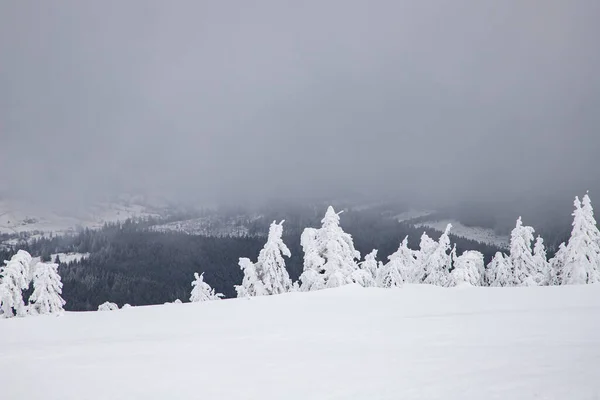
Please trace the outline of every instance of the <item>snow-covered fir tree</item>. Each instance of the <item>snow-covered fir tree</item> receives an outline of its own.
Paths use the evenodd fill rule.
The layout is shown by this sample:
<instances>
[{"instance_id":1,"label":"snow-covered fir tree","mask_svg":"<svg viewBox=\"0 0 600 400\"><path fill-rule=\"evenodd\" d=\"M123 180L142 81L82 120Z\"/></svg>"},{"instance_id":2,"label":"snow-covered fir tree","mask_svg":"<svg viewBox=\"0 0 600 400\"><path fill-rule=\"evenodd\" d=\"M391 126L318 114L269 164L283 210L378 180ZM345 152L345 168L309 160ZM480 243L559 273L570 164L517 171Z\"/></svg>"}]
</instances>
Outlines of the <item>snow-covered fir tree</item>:
<instances>
[{"instance_id":1,"label":"snow-covered fir tree","mask_svg":"<svg viewBox=\"0 0 600 400\"><path fill-rule=\"evenodd\" d=\"M98 311L112 311L120 309L116 303L106 301L106 302L99 305L98 307Z\"/></svg>"},{"instance_id":2,"label":"snow-covered fir tree","mask_svg":"<svg viewBox=\"0 0 600 400\"><path fill-rule=\"evenodd\" d=\"M366 255L364 260L359 265L360 269L366 271L370 274L372 279L375 280L377 276L380 264L377 260L378 249L374 249L374 250Z\"/></svg>"},{"instance_id":3,"label":"snow-covered fir tree","mask_svg":"<svg viewBox=\"0 0 600 400\"><path fill-rule=\"evenodd\" d=\"M395 253L387 257L390 260L385 264L382 265L378 272L378 275L376 281L378 287L387 288L399 287L403 286L405 280L402 274L403 266L400 259L396 256L394 256Z\"/></svg>"},{"instance_id":4,"label":"snow-covered fir tree","mask_svg":"<svg viewBox=\"0 0 600 400\"><path fill-rule=\"evenodd\" d=\"M398 260L400 267L400 273L403 278L405 283L420 283L419 279L419 266L416 257L416 252L408 247L408 236L406 236L401 243L397 251L388 257L390 260L393 258Z\"/></svg>"},{"instance_id":5,"label":"snow-covered fir tree","mask_svg":"<svg viewBox=\"0 0 600 400\"><path fill-rule=\"evenodd\" d=\"M549 262L548 263L546 249L543 242L543 238L540 236L538 236L534 245L533 252L533 259L535 267L535 274L534 278L537 284L541 286L545 286L549 285L552 279L552 275Z\"/></svg>"},{"instance_id":6,"label":"snow-covered fir tree","mask_svg":"<svg viewBox=\"0 0 600 400\"><path fill-rule=\"evenodd\" d=\"M483 254L477 251L465 251L461 256L457 257L454 264L454 268L451 273L451 286L458 286L465 285L474 286L481 286L482 282L481 271L484 270L484 258Z\"/></svg>"},{"instance_id":7,"label":"snow-covered fir tree","mask_svg":"<svg viewBox=\"0 0 600 400\"><path fill-rule=\"evenodd\" d=\"M422 283L426 276L426 264L429 258L434 252L438 248L438 243L434 240L428 236L426 232L424 232L421 237L420 241L419 250L415 254L416 262L415 273L412 278L413 283Z\"/></svg>"},{"instance_id":8,"label":"snow-covered fir tree","mask_svg":"<svg viewBox=\"0 0 600 400\"><path fill-rule=\"evenodd\" d=\"M262 250L261 250L255 267L258 277L262 282L267 295L289 292L292 286L292 282L286 269L283 256L290 257L291 255L290 251L282 240L283 228L283 220L278 225L274 220L270 227L267 242Z\"/></svg>"},{"instance_id":9,"label":"snow-covered fir tree","mask_svg":"<svg viewBox=\"0 0 600 400\"><path fill-rule=\"evenodd\" d=\"M353 282L359 284L364 287L372 287L376 286L376 279L379 268L377 259L376 259L378 251L375 249L366 255L364 261L359 263L359 268L354 271L353 272L351 277Z\"/></svg>"},{"instance_id":10,"label":"snow-covered fir tree","mask_svg":"<svg viewBox=\"0 0 600 400\"><path fill-rule=\"evenodd\" d=\"M450 286L450 280L451 257L450 253L451 249L449 235L452 225L448 224L444 232L440 237L433 252L424 263L425 277L422 283L440 286Z\"/></svg>"},{"instance_id":11,"label":"snow-covered fir tree","mask_svg":"<svg viewBox=\"0 0 600 400\"><path fill-rule=\"evenodd\" d=\"M358 268L357 261L360 257L360 253L355 249L351 235L343 231L339 225L340 217L334 210L330 205L322 221L321 229L306 228L301 237L301 243L304 253L304 270L300 278L302 284L300 288L304 291L316 290L341 286L346 284L353 283L353 274Z\"/></svg>"},{"instance_id":12,"label":"snow-covered fir tree","mask_svg":"<svg viewBox=\"0 0 600 400\"><path fill-rule=\"evenodd\" d=\"M262 296L268 294L261 280L260 280L256 270L255 265L249 258L239 258L239 265L244 274L243 280L241 285L236 285L235 289L237 293L237 297L245 297Z\"/></svg>"},{"instance_id":13,"label":"snow-covered fir tree","mask_svg":"<svg viewBox=\"0 0 600 400\"><path fill-rule=\"evenodd\" d=\"M509 257L498 251L486 268L486 277L487 285L493 287L501 287L514 286L514 277Z\"/></svg>"},{"instance_id":14,"label":"snow-covered fir tree","mask_svg":"<svg viewBox=\"0 0 600 400\"><path fill-rule=\"evenodd\" d=\"M600 282L600 233L597 228L589 195L586 194L581 202L577 197L574 202L575 208L572 232L566 249L563 268L561 274L562 284L588 284Z\"/></svg>"},{"instance_id":15,"label":"snow-covered fir tree","mask_svg":"<svg viewBox=\"0 0 600 400\"><path fill-rule=\"evenodd\" d=\"M549 260L550 268L550 272L549 285L562 285L562 274L567 252L567 247L564 242L559 245L559 248L552 259Z\"/></svg>"},{"instance_id":16,"label":"snow-covered fir tree","mask_svg":"<svg viewBox=\"0 0 600 400\"><path fill-rule=\"evenodd\" d=\"M418 266L413 252L408 246L408 237L406 237L401 243L397 251L389 256L388 257L389 260L387 264L381 266L377 279L377 285L381 287L399 287L406 283L414 283L418 278L417 270Z\"/></svg>"},{"instance_id":17,"label":"snow-covered fir tree","mask_svg":"<svg viewBox=\"0 0 600 400\"><path fill-rule=\"evenodd\" d=\"M510 248L510 261L512 265L515 284L517 286L534 286L538 284L535 279L536 273L536 266L533 258L533 254L531 246L534 239L534 229L529 226L524 226L520 216L517 221L516 226L511 233Z\"/></svg>"},{"instance_id":18,"label":"snow-covered fir tree","mask_svg":"<svg viewBox=\"0 0 600 400\"><path fill-rule=\"evenodd\" d=\"M191 292L190 301L193 302L200 302L213 300L217 300L224 296L223 294L219 293L215 293L215 291L209 284L204 281L203 274L194 273L195 280L191 284L193 288ZM181 301L178 302L181 303Z\"/></svg>"},{"instance_id":19,"label":"snow-covered fir tree","mask_svg":"<svg viewBox=\"0 0 600 400\"><path fill-rule=\"evenodd\" d=\"M23 291L29 288L31 277L31 270L30 265L32 261L31 255L27 252L23 250L19 250L9 261L5 261L5 265L0 268L0 307L2 311L2 316L5 318L13 317L16 313L17 316L25 316L27 313L27 309L24 303L23 296Z\"/></svg>"},{"instance_id":20,"label":"snow-covered fir tree","mask_svg":"<svg viewBox=\"0 0 600 400\"><path fill-rule=\"evenodd\" d=\"M29 312L32 314L59 314L63 312L63 307L67 302L61 297L63 285L58 270L59 265L55 263L46 263L40 262L35 266L33 274L33 284L34 290L29 300Z\"/></svg>"}]
</instances>

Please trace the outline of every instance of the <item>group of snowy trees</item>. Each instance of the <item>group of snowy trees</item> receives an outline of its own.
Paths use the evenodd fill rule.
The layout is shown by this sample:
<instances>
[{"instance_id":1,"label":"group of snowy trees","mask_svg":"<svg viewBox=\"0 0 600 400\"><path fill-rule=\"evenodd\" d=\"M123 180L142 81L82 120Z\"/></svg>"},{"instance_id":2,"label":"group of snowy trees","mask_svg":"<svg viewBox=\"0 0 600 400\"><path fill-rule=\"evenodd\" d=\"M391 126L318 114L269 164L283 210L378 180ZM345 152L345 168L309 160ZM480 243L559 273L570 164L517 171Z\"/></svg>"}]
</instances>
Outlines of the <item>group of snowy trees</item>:
<instances>
[{"instance_id":1,"label":"group of snowy trees","mask_svg":"<svg viewBox=\"0 0 600 400\"><path fill-rule=\"evenodd\" d=\"M58 264L53 263L35 262L29 253L20 249L9 261L5 261L4 266L0 268L0 315L5 318L20 316L46 314L57 314L62 312L65 302L62 298L62 284L58 269ZM22 293L30 288L31 283L33 283L33 292L29 297L27 306Z\"/></svg>"},{"instance_id":2,"label":"group of snowy trees","mask_svg":"<svg viewBox=\"0 0 600 400\"><path fill-rule=\"evenodd\" d=\"M534 228L523 225L520 217L511 234L509 254L497 253L486 268L483 255L477 251L466 251L460 256L456 254L456 246L451 246L449 235L452 227L450 223L437 242L423 232L418 250L409 249L407 237L401 242L397 251L389 256L386 263L377 260L377 250L372 250L361 262L359 252L355 249L351 235L343 231L339 224L341 216L330 206L323 219L321 229L306 228L301 237L301 243L304 253L304 269L298 283L292 283L286 270L283 256L290 257L290 252L282 240L282 223L272 223L267 242L256 263L246 258L241 258L239 264L244 273L242 284L235 287L239 297L277 294L292 291L310 291L356 283L366 287L399 287L406 283L422 283L448 287L453 286L542 286L566 284L588 284L600 282L600 233L596 225L589 196L587 193L581 201L576 197L572 235L568 242L561 245L554 258L548 260L543 240L540 236L534 238Z\"/></svg>"}]
</instances>

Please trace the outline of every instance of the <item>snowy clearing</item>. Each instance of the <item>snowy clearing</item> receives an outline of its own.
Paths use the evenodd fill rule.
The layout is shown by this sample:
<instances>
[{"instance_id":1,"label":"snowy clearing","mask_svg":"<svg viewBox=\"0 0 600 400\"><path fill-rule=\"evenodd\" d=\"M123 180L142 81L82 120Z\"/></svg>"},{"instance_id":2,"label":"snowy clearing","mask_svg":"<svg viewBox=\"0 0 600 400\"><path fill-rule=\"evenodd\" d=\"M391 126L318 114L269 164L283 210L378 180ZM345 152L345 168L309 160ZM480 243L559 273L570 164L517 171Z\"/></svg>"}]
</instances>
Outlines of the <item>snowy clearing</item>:
<instances>
[{"instance_id":1,"label":"snowy clearing","mask_svg":"<svg viewBox=\"0 0 600 400\"><path fill-rule=\"evenodd\" d=\"M417 218L424 217L430 215L434 213L434 211L424 210L409 210L395 216L393 218L399 222L403 222L412 220Z\"/></svg>"},{"instance_id":2,"label":"snowy clearing","mask_svg":"<svg viewBox=\"0 0 600 400\"><path fill-rule=\"evenodd\" d=\"M365 289L352 285L336 289L265 297L133 308L107 312L67 313L63 317L45 316L0 320L0 385L4 399L205 399L479 399L597 399L600 392L600 285L518 288L443 288L419 285L395 289Z\"/></svg>"},{"instance_id":3,"label":"snowy clearing","mask_svg":"<svg viewBox=\"0 0 600 400\"><path fill-rule=\"evenodd\" d=\"M471 240L496 246L504 249L508 249L510 240L508 236L497 235L492 229L477 227L470 227L464 225L458 221L447 219L449 220L426 221L427 222L418 223L414 225L417 228L425 227L433 229L440 232L443 232L448 224L453 224L449 235L460 237Z\"/></svg>"}]
</instances>

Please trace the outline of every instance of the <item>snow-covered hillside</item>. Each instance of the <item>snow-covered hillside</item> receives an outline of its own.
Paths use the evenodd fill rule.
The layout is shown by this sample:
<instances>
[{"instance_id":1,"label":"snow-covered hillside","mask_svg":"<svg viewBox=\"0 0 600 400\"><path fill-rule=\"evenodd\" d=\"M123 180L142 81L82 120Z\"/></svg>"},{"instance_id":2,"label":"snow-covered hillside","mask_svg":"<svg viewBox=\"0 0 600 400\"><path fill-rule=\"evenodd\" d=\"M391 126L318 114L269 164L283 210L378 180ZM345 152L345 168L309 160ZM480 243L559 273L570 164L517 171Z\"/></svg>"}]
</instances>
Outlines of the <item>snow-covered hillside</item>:
<instances>
[{"instance_id":1,"label":"snow-covered hillside","mask_svg":"<svg viewBox=\"0 0 600 400\"><path fill-rule=\"evenodd\" d=\"M414 226L418 228L423 227L430 228L443 233L448 223L452 224L452 228L450 232L451 236L455 236L488 244L501 248L507 249L509 246L509 237L497 234L491 229L479 227L470 227L464 225L457 220L442 220L428 221L415 224Z\"/></svg>"},{"instance_id":2,"label":"snow-covered hillside","mask_svg":"<svg viewBox=\"0 0 600 400\"><path fill-rule=\"evenodd\" d=\"M196 399L595 399L600 397L600 285L520 288L443 288L420 285L394 289L365 289L354 286L308 293L294 293L268 297L133 308L108 312L68 313L61 317L45 316L0 320L0 397L4 399Z\"/></svg>"},{"instance_id":3,"label":"snow-covered hillside","mask_svg":"<svg viewBox=\"0 0 600 400\"><path fill-rule=\"evenodd\" d=\"M250 232L248 226L262 216L258 215L243 215L235 217L228 217L215 214L209 216L167 223L153 226L152 230L159 232L182 232L190 235L213 236L220 237L227 236L240 237L248 235Z\"/></svg>"},{"instance_id":4,"label":"snow-covered hillside","mask_svg":"<svg viewBox=\"0 0 600 400\"><path fill-rule=\"evenodd\" d=\"M97 203L82 210L75 211L69 215L61 215L36 208L23 203L5 200L0 200L0 233L15 235L23 233L30 234L30 238L45 236L49 234L62 234L74 232L78 226L94 229L101 227L105 223L124 221L130 218L149 217L156 217L161 216L155 210L144 205L128 202L109 202Z\"/></svg>"}]
</instances>

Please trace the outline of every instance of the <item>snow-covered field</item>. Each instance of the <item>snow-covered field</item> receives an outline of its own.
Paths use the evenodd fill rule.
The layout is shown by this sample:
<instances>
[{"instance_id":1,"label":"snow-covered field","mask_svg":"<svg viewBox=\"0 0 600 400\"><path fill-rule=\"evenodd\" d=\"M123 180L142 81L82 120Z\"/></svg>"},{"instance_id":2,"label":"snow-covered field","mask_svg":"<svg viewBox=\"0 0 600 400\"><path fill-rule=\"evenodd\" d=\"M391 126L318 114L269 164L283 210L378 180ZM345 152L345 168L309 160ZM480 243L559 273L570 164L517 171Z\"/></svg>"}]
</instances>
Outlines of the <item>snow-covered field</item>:
<instances>
[{"instance_id":1,"label":"snow-covered field","mask_svg":"<svg viewBox=\"0 0 600 400\"><path fill-rule=\"evenodd\" d=\"M45 316L0 320L0 398L9 399L256 399L600 399L600 285L521 288L444 288L421 285L394 289L365 289L354 286L308 293L294 293L268 297L133 308L107 312L69 313L61 317Z\"/></svg>"},{"instance_id":2,"label":"snow-covered field","mask_svg":"<svg viewBox=\"0 0 600 400\"><path fill-rule=\"evenodd\" d=\"M415 224L415 227L426 227L443 233L448 223L452 223L452 228L450 232L450 236L456 236L492 245L501 248L509 248L509 237L496 234L492 229L465 226L458 221L457 220L444 220L428 221Z\"/></svg>"}]
</instances>

